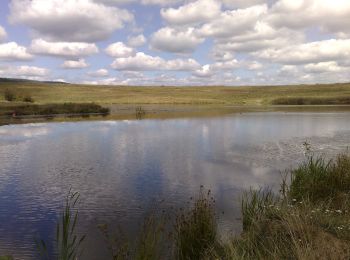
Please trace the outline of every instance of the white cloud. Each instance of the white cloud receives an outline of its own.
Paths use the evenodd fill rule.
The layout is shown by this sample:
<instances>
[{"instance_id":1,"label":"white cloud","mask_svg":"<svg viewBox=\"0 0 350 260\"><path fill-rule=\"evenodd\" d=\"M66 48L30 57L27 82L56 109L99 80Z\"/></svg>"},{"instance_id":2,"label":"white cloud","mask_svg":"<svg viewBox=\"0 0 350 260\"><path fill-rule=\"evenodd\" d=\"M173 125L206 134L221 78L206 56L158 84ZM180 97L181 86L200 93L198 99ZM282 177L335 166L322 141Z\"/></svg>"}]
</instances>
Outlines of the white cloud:
<instances>
[{"instance_id":1,"label":"white cloud","mask_svg":"<svg viewBox=\"0 0 350 260\"><path fill-rule=\"evenodd\" d=\"M193 76L194 75L198 77L210 77L216 74L218 74L224 71L231 70L239 67L242 65L236 59L232 59L232 60L223 61L219 61L212 64L207 64L203 66L199 69L193 72Z\"/></svg>"},{"instance_id":2,"label":"white cloud","mask_svg":"<svg viewBox=\"0 0 350 260\"><path fill-rule=\"evenodd\" d=\"M250 62L249 61L247 66L249 70L259 70L263 68L263 66L260 62L254 61Z\"/></svg>"},{"instance_id":3,"label":"white cloud","mask_svg":"<svg viewBox=\"0 0 350 260\"><path fill-rule=\"evenodd\" d=\"M275 79L275 84L302 84L300 83L306 84L318 82L319 83L348 82L348 76L350 72L350 68L341 66L336 62L332 61L330 62L326 62L314 63L303 65L283 65L276 75L274 75ZM267 82L271 83L271 79L266 78Z\"/></svg>"},{"instance_id":4,"label":"white cloud","mask_svg":"<svg viewBox=\"0 0 350 260\"><path fill-rule=\"evenodd\" d=\"M135 0L92 0L96 3L108 4L115 5L120 5L129 4L137 1Z\"/></svg>"},{"instance_id":5,"label":"white cloud","mask_svg":"<svg viewBox=\"0 0 350 260\"><path fill-rule=\"evenodd\" d=\"M161 29L153 34L151 40L151 44L152 48L159 50L170 52L179 53L188 53L193 51L198 45L204 41L203 37L198 37L195 32L194 28L190 27L185 30L180 30L172 28L166 27Z\"/></svg>"},{"instance_id":6,"label":"white cloud","mask_svg":"<svg viewBox=\"0 0 350 260\"><path fill-rule=\"evenodd\" d=\"M31 66L23 65L25 66L0 66L0 74L1 76L12 77L43 77L48 75L50 71L48 69L39 67Z\"/></svg>"},{"instance_id":7,"label":"white cloud","mask_svg":"<svg viewBox=\"0 0 350 260\"><path fill-rule=\"evenodd\" d=\"M232 60L234 57L233 53L229 52L230 51L225 51L221 50L218 48L214 47L211 52L210 55L215 61L225 61Z\"/></svg>"},{"instance_id":8,"label":"white cloud","mask_svg":"<svg viewBox=\"0 0 350 260\"><path fill-rule=\"evenodd\" d=\"M266 0L222 0L222 1L227 7L234 8L245 8L250 7L256 5L263 4L267 2Z\"/></svg>"},{"instance_id":9,"label":"white cloud","mask_svg":"<svg viewBox=\"0 0 350 260\"><path fill-rule=\"evenodd\" d=\"M210 65L209 64L202 66L202 67L194 72L193 71L193 75L197 76L198 77L210 77L214 75L214 71L212 70Z\"/></svg>"},{"instance_id":10,"label":"white cloud","mask_svg":"<svg viewBox=\"0 0 350 260\"><path fill-rule=\"evenodd\" d=\"M89 63L88 65L84 59L80 59L78 60L70 60L64 61L64 62L61 67L67 69L80 69L89 67Z\"/></svg>"},{"instance_id":11,"label":"white cloud","mask_svg":"<svg viewBox=\"0 0 350 260\"><path fill-rule=\"evenodd\" d=\"M13 0L10 4L10 14L9 19L11 23L20 24L24 24L32 29L41 37L50 40L59 41L90 42L104 40L110 37L114 31L124 27L124 23L133 21L133 16L129 11L113 7L108 7L102 4L95 3L91 0L52 0L48 1L36 0Z\"/></svg>"},{"instance_id":12,"label":"white cloud","mask_svg":"<svg viewBox=\"0 0 350 260\"><path fill-rule=\"evenodd\" d=\"M341 60L350 58L350 39L346 40L336 39L327 40L312 42L302 44L283 47L276 49L269 49L255 53L255 56L267 60L271 62L275 62L285 64L297 64L316 63L320 62Z\"/></svg>"},{"instance_id":13,"label":"white cloud","mask_svg":"<svg viewBox=\"0 0 350 260\"><path fill-rule=\"evenodd\" d=\"M166 6L175 4L185 1L183 0L140 0L141 4L146 5L157 5ZM133 3L135 3L139 0L94 0L94 2L99 3L107 4L112 5L123 5Z\"/></svg>"},{"instance_id":14,"label":"white cloud","mask_svg":"<svg viewBox=\"0 0 350 260\"><path fill-rule=\"evenodd\" d=\"M193 59L189 58L190 59L179 59L169 60L164 63L164 66L165 70L184 71L191 71L198 68L200 66L198 62Z\"/></svg>"},{"instance_id":15,"label":"white cloud","mask_svg":"<svg viewBox=\"0 0 350 260\"><path fill-rule=\"evenodd\" d=\"M161 5L163 6L175 4L181 2L185 1L183 0L141 0L142 4L149 5Z\"/></svg>"},{"instance_id":16,"label":"white cloud","mask_svg":"<svg viewBox=\"0 0 350 260\"><path fill-rule=\"evenodd\" d=\"M331 62L322 62L318 63L308 64L304 66L304 70L309 73L317 73L332 72L336 72L349 71L350 73L350 69L348 68L343 67L339 66L337 62L333 61L329 61Z\"/></svg>"},{"instance_id":17,"label":"white cloud","mask_svg":"<svg viewBox=\"0 0 350 260\"><path fill-rule=\"evenodd\" d=\"M99 69L99 70L88 72L87 74L92 77L104 77L109 75L109 73L107 69Z\"/></svg>"},{"instance_id":18,"label":"white cloud","mask_svg":"<svg viewBox=\"0 0 350 260\"><path fill-rule=\"evenodd\" d=\"M1 25L0 27L0 42L4 41L6 39L7 35L6 31L5 30Z\"/></svg>"},{"instance_id":19,"label":"white cloud","mask_svg":"<svg viewBox=\"0 0 350 260\"><path fill-rule=\"evenodd\" d=\"M216 0L198 0L194 2L191 2L176 9L172 8L165 9L161 9L161 15L168 23L176 25L196 24L197 23L208 21L214 18L220 14L221 6L220 2Z\"/></svg>"},{"instance_id":20,"label":"white cloud","mask_svg":"<svg viewBox=\"0 0 350 260\"><path fill-rule=\"evenodd\" d=\"M138 71L147 70L156 70L160 68L164 65L164 61L163 59L159 57L155 57L147 55L141 52L138 52L135 56L126 58L118 58L111 64L112 68L120 70L140 70Z\"/></svg>"},{"instance_id":21,"label":"white cloud","mask_svg":"<svg viewBox=\"0 0 350 260\"><path fill-rule=\"evenodd\" d=\"M127 46L124 43L120 42L116 42L108 46L105 50L105 51L109 56L118 58L119 57L127 57L131 56L134 52L134 49Z\"/></svg>"},{"instance_id":22,"label":"white cloud","mask_svg":"<svg viewBox=\"0 0 350 260\"><path fill-rule=\"evenodd\" d=\"M133 37L129 37L128 40L128 45L135 48L135 47L139 47L144 45L147 41L147 40L143 34L141 34Z\"/></svg>"},{"instance_id":23,"label":"white cloud","mask_svg":"<svg viewBox=\"0 0 350 260\"><path fill-rule=\"evenodd\" d=\"M34 39L31 44L30 51L35 54L39 54L43 55L63 57L72 58L77 58L81 57L88 56L98 53L98 49L95 44L79 42L49 42L42 39Z\"/></svg>"},{"instance_id":24,"label":"white cloud","mask_svg":"<svg viewBox=\"0 0 350 260\"><path fill-rule=\"evenodd\" d=\"M190 71L199 68L199 64L195 60L191 59L184 59L186 60L181 59L169 60L167 61L160 57L155 57L145 54L141 52L137 52L135 56L124 58L118 58L112 63L111 67L118 70L135 71L149 71L156 70L154 71L163 70L186 71Z\"/></svg>"},{"instance_id":25,"label":"white cloud","mask_svg":"<svg viewBox=\"0 0 350 260\"><path fill-rule=\"evenodd\" d=\"M7 61L30 60L34 57L32 55L28 53L27 48L19 45L15 42L10 42L8 43L0 44L0 60Z\"/></svg>"},{"instance_id":26,"label":"white cloud","mask_svg":"<svg viewBox=\"0 0 350 260\"><path fill-rule=\"evenodd\" d=\"M116 76L110 76L106 66L102 64L101 69L84 73L87 79L99 84L188 85L198 84L203 85L311 83L349 80L350 64L350 0L148 0L11 0L10 5L9 22L27 26L33 39L31 46L27 48L15 42L0 44L0 61L32 60L35 54L52 56L65 59L62 68L85 68L89 66L84 59L99 52L96 41L110 39L104 52L115 59L110 67L120 71ZM47 77L37 75L33 68L3 66L0 73L10 75L12 68L14 77L19 73L23 73L23 77ZM201 65L190 56L199 47L202 60L209 63ZM139 47L161 51L159 56L136 52ZM6 40L6 31L0 25L0 42ZM104 59L88 59L94 67ZM71 81L78 82L81 76L69 75ZM163 22L154 16L154 12L160 12ZM125 27L119 35L114 35L115 31ZM143 18L135 21L132 13ZM168 58L176 55L183 58ZM6 25L9 33L12 28ZM147 7L141 5L160 5ZM121 8L130 8L129 12Z\"/></svg>"},{"instance_id":27,"label":"white cloud","mask_svg":"<svg viewBox=\"0 0 350 260\"><path fill-rule=\"evenodd\" d=\"M279 48L290 45L304 42L305 38L304 34L301 32L291 30L284 28L277 30L267 24L262 22L257 22L253 29L244 33L235 36L230 38L220 38L215 41L217 49L228 51L243 52L254 52L262 49L271 48Z\"/></svg>"},{"instance_id":28,"label":"white cloud","mask_svg":"<svg viewBox=\"0 0 350 260\"><path fill-rule=\"evenodd\" d=\"M341 34L350 34L350 29L349 25L350 23L350 1L346 0L300 0L296 1L284 0L279 0L271 9L268 20L276 26L300 29L315 26L326 32Z\"/></svg>"},{"instance_id":29,"label":"white cloud","mask_svg":"<svg viewBox=\"0 0 350 260\"><path fill-rule=\"evenodd\" d=\"M211 66L213 70L230 70L236 68L237 68L241 65L240 64L236 59L232 59L232 60L216 62L210 65Z\"/></svg>"},{"instance_id":30,"label":"white cloud","mask_svg":"<svg viewBox=\"0 0 350 260\"><path fill-rule=\"evenodd\" d=\"M225 11L221 13L218 17L205 24L200 28L199 33L207 37L231 37L238 34L242 34L254 28L255 24L269 11L267 5L258 5L244 9L232 10Z\"/></svg>"}]
</instances>

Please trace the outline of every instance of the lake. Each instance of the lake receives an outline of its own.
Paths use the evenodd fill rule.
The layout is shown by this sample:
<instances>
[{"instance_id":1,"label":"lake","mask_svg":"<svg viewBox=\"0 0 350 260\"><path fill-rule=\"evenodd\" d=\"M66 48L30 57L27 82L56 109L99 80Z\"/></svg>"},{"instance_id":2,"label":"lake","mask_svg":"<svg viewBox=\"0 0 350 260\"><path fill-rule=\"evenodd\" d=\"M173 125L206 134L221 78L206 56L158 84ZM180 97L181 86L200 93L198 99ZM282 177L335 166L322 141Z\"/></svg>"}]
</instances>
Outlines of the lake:
<instances>
[{"instance_id":1,"label":"lake","mask_svg":"<svg viewBox=\"0 0 350 260\"><path fill-rule=\"evenodd\" d=\"M303 143L307 141L315 152L331 156L346 150L350 143L350 112L319 113L305 112L259 112L253 113L240 113L210 118L151 120L100 121L32 124L0 126L0 251L1 255L12 254L19 259L35 259L35 238L52 239L55 235L55 225L70 187L81 194L79 231L87 235L84 259L103 259L109 254L97 225L107 223L113 231L121 230L133 238L138 231L143 218L154 211L169 210L186 205L190 198L198 194L201 184L215 196L221 234L236 234L241 231L240 210L240 197L245 189L269 186L277 192L284 171L305 159Z\"/></svg>"}]
</instances>

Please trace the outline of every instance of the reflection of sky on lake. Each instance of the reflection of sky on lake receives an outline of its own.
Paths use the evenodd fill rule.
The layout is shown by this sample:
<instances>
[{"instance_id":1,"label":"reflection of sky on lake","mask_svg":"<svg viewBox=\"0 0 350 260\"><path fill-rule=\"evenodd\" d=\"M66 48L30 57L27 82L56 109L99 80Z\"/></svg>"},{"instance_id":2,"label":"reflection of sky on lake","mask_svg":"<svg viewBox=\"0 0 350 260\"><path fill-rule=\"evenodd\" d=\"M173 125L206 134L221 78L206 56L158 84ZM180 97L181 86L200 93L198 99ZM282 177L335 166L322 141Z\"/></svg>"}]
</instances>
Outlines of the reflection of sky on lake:
<instances>
[{"instance_id":1,"label":"reflection of sky on lake","mask_svg":"<svg viewBox=\"0 0 350 260\"><path fill-rule=\"evenodd\" d=\"M87 243L95 246L88 249L90 259L97 259L101 252L93 238L96 233L96 223L109 222L122 226L132 233L136 231L136 224L148 209L155 206L164 209L180 206L199 190L200 184L211 189L216 198L218 210L226 213L220 217L220 228L226 231L239 231L239 197L243 189L268 185L277 189L280 181L280 171L303 158L303 150L302 143L307 139L315 149L327 153L334 154L350 145L350 128L349 113L250 113L219 118L162 120L89 122L36 124L4 126L0 127L0 235L0 247L2 255L13 253L21 259L29 259L34 249L34 236L52 237L57 214L70 187L81 193L81 202L82 228L92 235Z\"/></svg>"}]
</instances>

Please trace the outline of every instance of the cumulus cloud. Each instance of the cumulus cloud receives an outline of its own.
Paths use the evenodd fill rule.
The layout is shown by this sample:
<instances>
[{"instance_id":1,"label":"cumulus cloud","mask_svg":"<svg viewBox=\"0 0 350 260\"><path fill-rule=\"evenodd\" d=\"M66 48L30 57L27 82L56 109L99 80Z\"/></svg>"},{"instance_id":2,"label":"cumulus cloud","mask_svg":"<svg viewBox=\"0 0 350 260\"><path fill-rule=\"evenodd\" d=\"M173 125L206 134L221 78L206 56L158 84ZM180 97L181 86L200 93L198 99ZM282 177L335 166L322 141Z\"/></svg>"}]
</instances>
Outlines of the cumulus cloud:
<instances>
[{"instance_id":1,"label":"cumulus cloud","mask_svg":"<svg viewBox=\"0 0 350 260\"><path fill-rule=\"evenodd\" d=\"M164 60L163 58L156 56L156 57L148 55L142 52L138 52L135 56L124 58L118 58L112 63L111 67L117 70L136 71L147 71L156 70L154 71L162 70L185 71L189 71L197 69L200 65L196 61L192 59L184 59Z\"/></svg>"},{"instance_id":2,"label":"cumulus cloud","mask_svg":"<svg viewBox=\"0 0 350 260\"><path fill-rule=\"evenodd\" d=\"M41 37L50 40L58 41L91 42L104 40L110 37L114 31L123 28L125 23L133 21L133 16L129 11L113 7L108 7L102 4L96 3L91 0L52 0L48 1L36 0L13 0L10 4L10 14L9 19L11 23L18 24L24 24L32 29Z\"/></svg>"},{"instance_id":3,"label":"cumulus cloud","mask_svg":"<svg viewBox=\"0 0 350 260\"><path fill-rule=\"evenodd\" d=\"M350 72L350 68L341 66L337 62L328 62L312 63L304 65L283 65L276 75L274 80L276 84L291 84L291 79L293 79L293 83L312 83L316 82L321 83L348 82L348 76ZM267 79L267 82L271 83L271 79Z\"/></svg>"},{"instance_id":4,"label":"cumulus cloud","mask_svg":"<svg viewBox=\"0 0 350 260\"><path fill-rule=\"evenodd\" d=\"M4 62L34 59L34 54L63 58L62 68L84 68L88 66L84 58L98 53L97 41L105 40L112 36L104 52L115 59L110 67L120 71L117 76L111 77L104 64L101 69L84 73L86 77L96 83L111 84L170 84L178 85L199 84L272 84L324 82L349 80L350 66L350 1L346 0L166 0L56 0L49 1L37 0L12 0L10 4L9 22L13 24L22 24L31 29L29 36L33 39L30 47L26 48L14 42L0 44L0 61ZM157 50L161 54L151 56L135 50L140 47L146 48L146 42L151 50ZM200 64L190 55L194 52L203 56L204 64ZM0 42L6 39L6 31L0 25ZM161 13L162 22L152 16L154 11ZM135 21L132 13L144 17ZM89 59L90 62L100 62L105 59ZM120 35L113 35L117 30L123 28ZM10 25L6 30L12 35ZM153 10L146 15L142 11ZM157 5L150 8L144 5ZM134 8L128 12L125 8ZM177 59L171 56L182 57ZM12 67L17 71L21 69Z\"/></svg>"},{"instance_id":5,"label":"cumulus cloud","mask_svg":"<svg viewBox=\"0 0 350 260\"><path fill-rule=\"evenodd\" d=\"M267 60L271 62L275 62L285 64L297 64L316 63L328 61L333 61L346 59L350 59L350 39L345 40L339 39L330 39L332 40L327 40L312 42L296 45L287 46L276 49L275 48L271 49L264 50L255 54L258 57Z\"/></svg>"},{"instance_id":6,"label":"cumulus cloud","mask_svg":"<svg viewBox=\"0 0 350 260\"><path fill-rule=\"evenodd\" d=\"M98 49L96 45L91 43L75 42L49 42L42 39L36 39L32 41L30 48L30 52L36 54L51 56L63 57L68 58L77 58L81 57L88 56L98 53Z\"/></svg>"},{"instance_id":7,"label":"cumulus cloud","mask_svg":"<svg viewBox=\"0 0 350 260\"><path fill-rule=\"evenodd\" d=\"M143 34L141 34L136 36L130 37L128 39L128 45L135 48L138 47L143 46L147 41L147 40Z\"/></svg>"},{"instance_id":8,"label":"cumulus cloud","mask_svg":"<svg viewBox=\"0 0 350 260\"><path fill-rule=\"evenodd\" d=\"M263 68L263 66L260 62L254 61L250 61L252 62L248 62L247 67L249 70L259 70Z\"/></svg>"},{"instance_id":9,"label":"cumulus cloud","mask_svg":"<svg viewBox=\"0 0 350 260\"><path fill-rule=\"evenodd\" d=\"M91 71L86 74L92 77L104 77L109 75L109 73L107 69L98 69L100 70L92 71Z\"/></svg>"},{"instance_id":10,"label":"cumulus cloud","mask_svg":"<svg viewBox=\"0 0 350 260\"><path fill-rule=\"evenodd\" d=\"M300 29L312 26L318 27L326 32L337 33L350 33L350 29L348 25L350 24L350 1L344 0L300 0L296 1L284 0L279 0L271 9L268 20L276 26Z\"/></svg>"},{"instance_id":11,"label":"cumulus cloud","mask_svg":"<svg viewBox=\"0 0 350 260\"><path fill-rule=\"evenodd\" d=\"M203 66L199 69L193 72L193 76L194 75L198 77L210 77L218 73L218 72L222 72L227 70L231 70L240 67L241 65L238 60L234 59L226 61L219 61L212 64L207 64Z\"/></svg>"},{"instance_id":12,"label":"cumulus cloud","mask_svg":"<svg viewBox=\"0 0 350 260\"><path fill-rule=\"evenodd\" d=\"M193 72L193 76L194 75L198 77L210 77L214 75L214 71L212 70L210 65L207 64L207 65L202 66L201 68Z\"/></svg>"},{"instance_id":13,"label":"cumulus cloud","mask_svg":"<svg viewBox=\"0 0 350 260\"><path fill-rule=\"evenodd\" d=\"M334 72L338 72L349 71L350 73L350 69L348 68L339 66L337 62L333 61L329 61L331 62L324 62L308 64L304 66L304 70L309 73L315 73Z\"/></svg>"},{"instance_id":14,"label":"cumulus cloud","mask_svg":"<svg viewBox=\"0 0 350 260\"><path fill-rule=\"evenodd\" d=\"M291 30L284 28L277 30L262 22L258 22L253 29L242 34L228 38L220 38L215 40L216 46L219 50L242 52L253 52L264 49L269 48L280 48L292 44L303 43L305 39L305 35L301 32Z\"/></svg>"},{"instance_id":15,"label":"cumulus cloud","mask_svg":"<svg viewBox=\"0 0 350 260\"><path fill-rule=\"evenodd\" d=\"M43 77L48 75L50 71L48 69L34 66L29 66L25 65L23 66L0 66L0 74L1 76L12 77Z\"/></svg>"},{"instance_id":16,"label":"cumulus cloud","mask_svg":"<svg viewBox=\"0 0 350 260\"><path fill-rule=\"evenodd\" d=\"M78 60L70 60L64 61L64 62L61 67L67 69L80 69L84 68L89 67L89 63L88 65L84 59L80 59Z\"/></svg>"},{"instance_id":17,"label":"cumulus cloud","mask_svg":"<svg viewBox=\"0 0 350 260\"><path fill-rule=\"evenodd\" d=\"M151 44L152 48L159 50L170 52L179 53L188 53L194 51L197 46L205 40L203 38L195 34L195 29L191 27L184 30L182 30L166 27L159 30L151 36Z\"/></svg>"},{"instance_id":18,"label":"cumulus cloud","mask_svg":"<svg viewBox=\"0 0 350 260\"><path fill-rule=\"evenodd\" d=\"M184 2L184 0L140 0L141 4L146 5L154 5L167 6L179 3ZM122 5L134 3L138 2L138 0L94 0L94 2L99 3L101 3L111 5Z\"/></svg>"},{"instance_id":19,"label":"cumulus cloud","mask_svg":"<svg viewBox=\"0 0 350 260\"><path fill-rule=\"evenodd\" d=\"M213 60L218 61L225 61L232 60L234 58L234 54L233 53L229 51L225 51L218 48L213 48L210 54L210 56Z\"/></svg>"},{"instance_id":20,"label":"cumulus cloud","mask_svg":"<svg viewBox=\"0 0 350 260\"><path fill-rule=\"evenodd\" d=\"M210 37L231 37L237 34L241 34L250 30L254 28L255 24L269 11L267 5L259 5L251 7L244 9L232 10L228 10L221 13L218 17L203 25L199 31L203 36Z\"/></svg>"},{"instance_id":21,"label":"cumulus cloud","mask_svg":"<svg viewBox=\"0 0 350 260\"><path fill-rule=\"evenodd\" d=\"M196 2L191 2L176 9L175 8L161 9L161 15L168 23L178 25L194 24L211 20L220 14L221 9L221 5L219 1L215 0L197 0Z\"/></svg>"},{"instance_id":22,"label":"cumulus cloud","mask_svg":"<svg viewBox=\"0 0 350 260\"><path fill-rule=\"evenodd\" d=\"M236 8L240 9L250 7L256 5L263 4L267 2L266 0L222 0L222 1L225 5L226 6L230 8Z\"/></svg>"},{"instance_id":23,"label":"cumulus cloud","mask_svg":"<svg viewBox=\"0 0 350 260\"><path fill-rule=\"evenodd\" d=\"M182 0L141 0L142 4L149 5L160 5L165 6L175 4L182 2L184 1Z\"/></svg>"},{"instance_id":24,"label":"cumulus cloud","mask_svg":"<svg viewBox=\"0 0 350 260\"><path fill-rule=\"evenodd\" d=\"M118 5L130 4L131 3L136 2L136 0L92 0L96 3L101 3L105 4Z\"/></svg>"},{"instance_id":25,"label":"cumulus cloud","mask_svg":"<svg viewBox=\"0 0 350 260\"><path fill-rule=\"evenodd\" d=\"M31 60L33 57L28 51L26 47L18 45L16 42L10 42L8 43L0 44L0 60L7 61L22 61Z\"/></svg>"},{"instance_id":26,"label":"cumulus cloud","mask_svg":"<svg viewBox=\"0 0 350 260\"><path fill-rule=\"evenodd\" d=\"M5 30L1 25L0 28L0 42L4 41L7 36L7 34Z\"/></svg>"},{"instance_id":27,"label":"cumulus cloud","mask_svg":"<svg viewBox=\"0 0 350 260\"><path fill-rule=\"evenodd\" d=\"M134 49L125 45L125 44L121 42L117 42L108 46L105 50L105 51L109 56L114 57L127 57L131 56L134 52Z\"/></svg>"}]
</instances>

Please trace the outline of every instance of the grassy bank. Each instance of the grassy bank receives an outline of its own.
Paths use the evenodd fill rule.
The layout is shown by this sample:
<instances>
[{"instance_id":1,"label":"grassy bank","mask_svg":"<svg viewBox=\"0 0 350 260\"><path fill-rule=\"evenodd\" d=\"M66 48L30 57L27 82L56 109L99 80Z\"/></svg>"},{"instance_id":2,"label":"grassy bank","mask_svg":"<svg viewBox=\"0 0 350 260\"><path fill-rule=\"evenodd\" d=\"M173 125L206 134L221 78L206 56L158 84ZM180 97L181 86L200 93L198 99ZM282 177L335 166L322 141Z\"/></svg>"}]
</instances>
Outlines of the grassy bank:
<instances>
[{"instance_id":1,"label":"grassy bank","mask_svg":"<svg viewBox=\"0 0 350 260\"><path fill-rule=\"evenodd\" d=\"M41 104L56 103L86 103L95 102L99 104L168 104L220 105L271 105L277 99L282 98L286 100L300 98L334 99L336 101L339 97L350 98L350 83L342 84L307 85L285 86L267 86L245 87L224 87L220 86L202 87L149 87L115 86L99 86L85 85L63 84L32 82L0 82L0 103L6 103L4 96L6 90L10 89L17 98L17 101L29 97L37 103Z\"/></svg>"},{"instance_id":2,"label":"grassy bank","mask_svg":"<svg viewBox=\"0 0 350 260\"><path fill-rule=\"evenodd\" d=\"M281 194L274 194L269 189L246 192L242 200L242 221L243 231L239 236L233 237L228 241L203 239L210 242L206 250L195 250L204 254L197 258L193 258L186 256L179 259L350 259L350 155L340 155L333 160L328 161L321 157L317 158L311 156L303 163L288 173L290 180L284 180L281 185ZM196 244L204 237L200 232L193 231L191 240L187 242L187 247L197 248ZM205 207L207 213L211 212L210 206ZM211 221L203 221L213 227Z\"/></svg>"},{"instance_id":3,"label":"grassy bank","mask_svg":"<svg viewBox=\"0 0 350 260\"><path fill-rule=\"evenodd\" d=\"M36 116L43 115L41 116L62 115L77 115L82 114L80 115L89 114L105 114L105 115L109 114L109 109L93 103L64 103L62 104L44 104L40 105L34 104L11 104L7 106L0 106L0 116Z\"/></svg>"},{"instance_id":4,"label":"grassy bank","mask_svg":"<svg viewBox=\"0 0 350 260\"><path fill-rule=\"evenodd\" d=\"M170 118L225 115L230 113L256 111L292 111L309 111L315 107L316 111L324 111L326 105L333 105L326 107L326 111L335 110L337 105L341 110L348 110L350 106L350 83L338 84L310 85L282 86L229 87L216 86L204 87L169 87L121 86L100 86L37 82L33 81L0 81L0 125L45 121L46 115L83 114L107 114L109 109L112 120L124 119L163 118ZM15 110L20 117L14 118L5 118L4 115L12 115ZM66 116L57 120L68 120ZM30 120L27 115L35 115Z\"/></svg>"},{"instance_id":5,"label":"grassy bank","mask_svg":"<svg viewBox=\"0 0 350 260\"><path fill-rule=\"evenodd\" d=\"M139 237L131 242L126 239L121 240L111 238L107 225L100 228L105 235L107 246L111 251L111 259L236 259L350 259L350 155L342 154L329 161L321 157L316 158L310 155L305 162L299 165L287 174L287 179L282 180L280 194L275 194L266 189L246 191L242 199L242 233L226 240L221 240L217 227L217 221L218 217L215 212L215 201L210 191L206 192L202 188L198 198L191 198L190 205L169 214L164 213L154 214L146 219ZM59 233L57 241L62 242L61 234L65 234L64 246L59 243L59 248L65 248L64 254L68 251L74 256L84 248L77 244L74 232L67 231L66 233ZM67 201L66 209L63 215L61 227L67 226L67 230L73 230L70 225L75 226L77 222L76 213ZM68 243L73 243L76 247L67 249ZM74 259L68 256L60 259ZM75 205L77 200L73 197Z\"/></svg>"},{"instance_id":6,"label":"grassy bank","mask_svg":"<svg viewBox=\"0 0 350 260\"><path fill-rule=\"evenodd\" d=\"M346 155L339 155L334 161L327 161L322 158L315 158L311 157L304 163L292 171L289 186L286 181L282 183L281 193L279 197L268 191L252 191L246 194L242 202L243 230L242 235L226 245L230 257L242 259L350 259L350 157Z\"/></svg>"},{"instance_id":7,"label":"grassy bank","mask_svg":"<svg viewBox=\"0 0 350 260\"><path fill-rule=\"evenodd\" d=\"M279 98L272 101L272 105L350 105L350 97L340 97L326 98L298 97L292 97L290 98Z\"/></svg>"}]
</instances>

